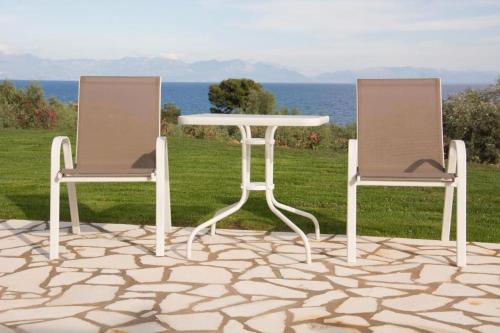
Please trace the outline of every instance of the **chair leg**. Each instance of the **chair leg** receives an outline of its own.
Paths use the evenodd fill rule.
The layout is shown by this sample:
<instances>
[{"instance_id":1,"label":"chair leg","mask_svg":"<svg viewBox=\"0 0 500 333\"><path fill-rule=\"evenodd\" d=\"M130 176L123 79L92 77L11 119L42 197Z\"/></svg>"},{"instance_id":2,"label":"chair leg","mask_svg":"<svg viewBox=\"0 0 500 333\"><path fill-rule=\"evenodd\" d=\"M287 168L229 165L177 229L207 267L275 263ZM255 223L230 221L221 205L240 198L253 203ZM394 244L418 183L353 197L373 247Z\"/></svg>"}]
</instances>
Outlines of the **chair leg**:
<instances>
[{"instance_id":1,"label":"chair leg","mask_svg":"<svg viewBox=\"0 0 500 333\"><path fill-rule=\"evenodd\" d=\"M447 186L445 189L445 196L443 214L442 228L441 239L443 241L449 241L450 235L451 221L453 204L454 194L454 186Z\"/></svg>"},{"instance_id":2,"label":"chair leg","mask_svg":"<svg viewBox=\"0 0 500 333\"><path fill-rule=\"evenodd\" d=\"M456 263L458 267L466 267L466 186L465 179L460 179L458 183L457 190L457 230L456 253Z\"/></svg>"},{"instance_id":3,"label":"chair leg","mask_svg":"<svg viewBox=\"0 0 500 333\"><path fill-rule=\"evenodd\" d=\"M348 200L347 211L347 259L348 263L356 263L356 212L357 190L357 186L354 184L348 184L348 195L347 202Z\"/></svg>"},{"instance_id":4,"label":"chair leg","mask_svg":"<svg viewBox=\"0 0 500 333\"><path fill-rule=\"evenodd\" d=\"M57 259L59 258L59 236L60 202L60 183L54 177L51 179L50 188L50 227L49 256L50 260Z\"/></svg>"},{"instance_id":5,"label":"chair leg","mask_svg":"<svg viewBox=\"0 0 500 333\"><path fill-rule=\"evenodd\" d=\"M162 179L157 179L156 186L156 256L164 256L165 249L164 242L166 219L166 204L165 181Z\"/></svg>"},{"instance_id":6,"label":"chair leg","mask_svg":"<svg viewBox=\"0 0 500 333\"><path fill-rule=\"evenodd\" d=\"M68 198L69 202L71 220L72 224L72 230L73 234L79 234L80 232L80 225L78 208L76 190L76 184L74 183L67 183Z\"/></svg>"}]
</instances>

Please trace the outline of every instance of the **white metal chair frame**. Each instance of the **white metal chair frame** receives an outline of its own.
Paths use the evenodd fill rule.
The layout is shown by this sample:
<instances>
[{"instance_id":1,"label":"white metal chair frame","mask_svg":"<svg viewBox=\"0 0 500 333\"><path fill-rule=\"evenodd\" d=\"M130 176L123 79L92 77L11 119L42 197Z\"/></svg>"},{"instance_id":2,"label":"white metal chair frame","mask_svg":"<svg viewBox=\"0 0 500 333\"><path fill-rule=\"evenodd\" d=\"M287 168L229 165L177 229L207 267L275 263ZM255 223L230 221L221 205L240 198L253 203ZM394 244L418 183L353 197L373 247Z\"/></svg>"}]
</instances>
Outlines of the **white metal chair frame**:
<instances>
[{"instance_id":1,"label":"white metal chair frame","mask_svg":"<svg viewBox=\"0 0 500 333\"><path fill-rule=\"evenodd\" d=\"M300 215L309 219L314 223L316 239L320 241L320 229L318 221L312 214L303 211L278 202L275 198L273 192L274 188L273 175L274 143L275 143L274 136L277 126L268 126L265 134L265 138L251 138L251 126L238 126L241 132L242 156L242 194L239 201L217 211L213 217L207 221L197 226L191 233L187 242L187 258L190 259L192 251L192 243L196 235L202 230L211 226L211 234L214 236L217 222L239 210L245 204L248 199L250 191L266 191L266 201L271 211L294 231L299 235L304 244L306 259L306 263L311 263L311 252L309 242L306 234L281 212L278 208ZM265 145L265 182L251 182L251 145Z\"/></svg>"},{"instance_id":2,"label":"white metal chair frame","mask_svg":"<svg viewBox=\"0 0 500 333\"><path fill-rule=\"evenodd\" d=\"M358 186L409 186L432 187L445 187L445 196L441 240L444 241L449 241L454 193L454 189L457 188L457 212L456 216L457 220L456 237L456 263L458 267L466 267L466 179L467 175L466 166L466 152L465 143L461 140L454 140L450 143L448 160L447 173L455 174L453 181L428 180L365 180L360 179L358 172L358 153L357 140L349 140L348 157L348 196L347 219L347 258L349 263L356 263L356 199Z\"/></svg>"},{"instance_id":3,"label":"white metal chair frame","mask_svg":"<svg viewBox=\"0 0 500 333\"><path fill-rule=\"evenodd\" d=\"M53 139L51 150L50 195L50 259L59 259L59 253L60 187L61 182L67 183L68 195L72 227L72 231L75 235L80 233L80 227L75 183L82 182L156 182L156 256L163 256L165 251L164 238L165 232L170 232L171 226L170 193L168 159L167 142L166 138L161 136L156 139L156 170L149 176L132 176L122 177L118 176L102 177L71 176L67 177L62 175L60 165L60 157L62 148L65 169L74 169L70 141L68 137L64 136L58 136Z\"/></svg>"}]
</instances>

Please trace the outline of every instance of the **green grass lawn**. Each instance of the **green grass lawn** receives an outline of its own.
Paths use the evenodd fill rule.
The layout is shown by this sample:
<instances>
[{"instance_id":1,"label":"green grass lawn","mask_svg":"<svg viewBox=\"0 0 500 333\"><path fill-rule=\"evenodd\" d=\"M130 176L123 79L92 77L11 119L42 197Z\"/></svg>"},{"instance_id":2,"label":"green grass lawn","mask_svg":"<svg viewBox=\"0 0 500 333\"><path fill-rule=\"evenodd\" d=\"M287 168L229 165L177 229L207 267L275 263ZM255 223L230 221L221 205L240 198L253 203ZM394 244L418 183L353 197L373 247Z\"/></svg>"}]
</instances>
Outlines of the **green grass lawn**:
<instances>
[{"instance_id":1,"label":"green grass lawn","mask_svg":"<svg viewBox=\"0 0 500 333\"><path fill-rule=\"evenodd\" d=\"M193 226L210 218L215 211L238 200L240 195L241 146L217 141L185 138L169 138L169 151L173 226ZM275 196L279 201L313 213L319 219L323 233L345 233L346 217L346 153L326 150L302 150L277 148L275 155ZM74 133L64 133L46 130L0 130L0 218L47 220L49 213L49 168L51 139L56 135L69 135L74 145ZM358 191L358 234L368 235L439 239L440 235L444 190L437 188L370 188L360 187ZM77 184L77 191L81 221L117 223L155 224L154 183L102 184ZM500 242L500 168L493 166L468 164L468 237L469 241ZM219 227L275 230L287 230L286 226L269 211L262 192L252 192L251 197L243 209L219 223ZM253 181L263 181L264 168L263 147L253 147ZM70 220L66 192L63 184L61 204L61 219ZM313 232L312 224L304 218L288 214L304 231Z\"/></svg>"}]
</instances>

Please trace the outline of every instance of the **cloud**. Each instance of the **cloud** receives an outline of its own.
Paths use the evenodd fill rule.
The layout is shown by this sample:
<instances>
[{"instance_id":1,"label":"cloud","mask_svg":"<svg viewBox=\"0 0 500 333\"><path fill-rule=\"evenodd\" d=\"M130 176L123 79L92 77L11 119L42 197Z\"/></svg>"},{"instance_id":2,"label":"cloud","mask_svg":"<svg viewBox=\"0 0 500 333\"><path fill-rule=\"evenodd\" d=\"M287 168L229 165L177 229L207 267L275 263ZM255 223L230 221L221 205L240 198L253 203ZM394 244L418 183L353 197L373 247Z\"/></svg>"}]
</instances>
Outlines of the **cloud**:
<instances>
[{"instance_id":1,"label":"cloud","mask_svg":"<svg viewBox=\"0 0 500 333\"><path fill-rule=\"evenodd\" d=\"M500 14L492 14L486 10L474 14L481 5L488 6L495 6L500 12L500 2L495 3L486 1L471 2L457 1L426 2L385 0L381 1L347 1L343 0L331 1L320 0L308 1L286 0L288 1L255 1L251 2L233 1L223 1L224 6L240 10L247 14L240 17L233 21L235 27L256 30L302 32L315 32L352 35L359 34L371 34L379 32L397 32L477 30L500 26ZM453 9L458 11L460 15L454 13Z\"/></svg>"}]
</instances>

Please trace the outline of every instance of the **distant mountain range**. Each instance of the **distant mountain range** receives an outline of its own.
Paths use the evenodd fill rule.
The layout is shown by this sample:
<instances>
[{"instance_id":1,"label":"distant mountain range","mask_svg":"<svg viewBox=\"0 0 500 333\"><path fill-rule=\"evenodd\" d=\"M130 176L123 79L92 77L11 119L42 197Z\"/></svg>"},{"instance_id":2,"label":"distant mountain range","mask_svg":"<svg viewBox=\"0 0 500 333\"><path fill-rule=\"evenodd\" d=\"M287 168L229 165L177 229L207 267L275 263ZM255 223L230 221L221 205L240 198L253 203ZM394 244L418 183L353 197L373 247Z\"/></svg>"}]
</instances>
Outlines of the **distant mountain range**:
<instances>
[{"instance_id":1,"label":"distant mountain range","mask_svg":"<svg viewBox=\"0 0 500 333\"><path fill-rule=\"evenodd\" d=\"M252 63L241 60L215 60L199 61L190 63L180 60L157 57L128 57L110 60L80 59L56 60L42 58L28 54L8 54L0 53L0 79L37 80L77 80L82 75L161 75L164 81L177 82L216 82L230 77L235 78L244 77L263 82L318 83L354 83L356 78L386 78L441 77L445 84L460 83L466 84L495 83L500 73L493 71L458 71L410 67L392 67L370 68L359 70L347 70L324 73L313 77L306 76L298 72L274 65L261 62Z\"/></svg>"}]
</instances>

